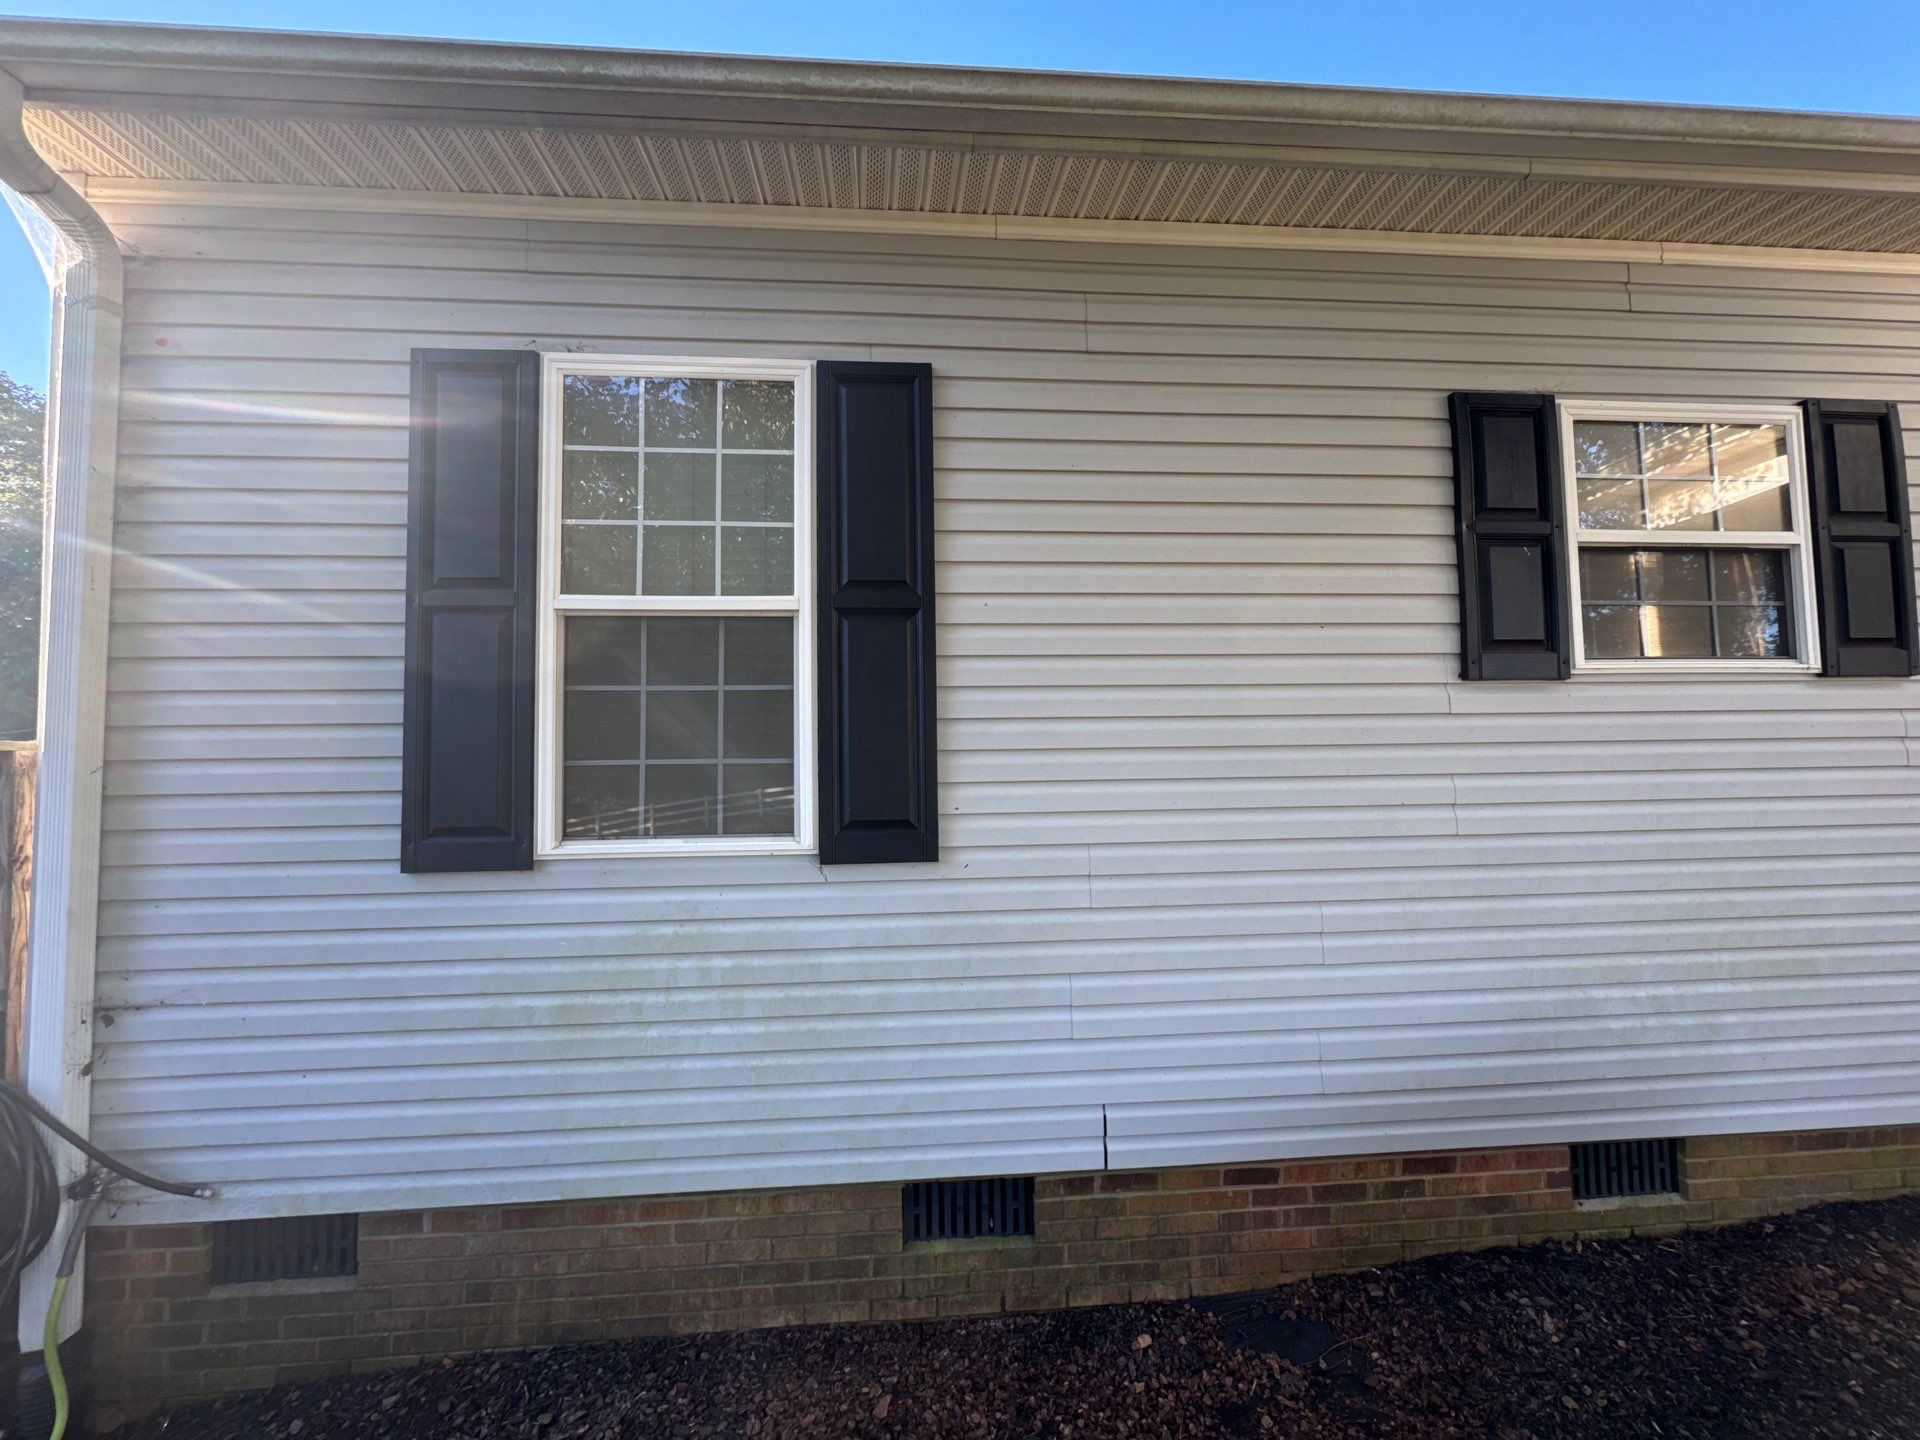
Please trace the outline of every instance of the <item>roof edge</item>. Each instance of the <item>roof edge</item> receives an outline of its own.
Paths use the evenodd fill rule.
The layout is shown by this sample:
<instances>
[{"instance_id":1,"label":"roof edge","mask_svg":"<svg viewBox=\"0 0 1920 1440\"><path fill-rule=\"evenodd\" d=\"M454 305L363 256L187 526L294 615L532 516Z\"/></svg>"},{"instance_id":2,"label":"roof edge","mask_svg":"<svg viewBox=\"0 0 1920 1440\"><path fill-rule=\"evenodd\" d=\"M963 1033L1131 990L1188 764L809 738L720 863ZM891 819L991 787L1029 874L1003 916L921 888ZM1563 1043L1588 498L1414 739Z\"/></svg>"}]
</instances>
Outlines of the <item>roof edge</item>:
<instances>
[{"instance_id":1,"label":"roof edge","mask_svg":"<svg viewBox=\"0 0 1920 1440\"><path fill-rule=\"evenodd\" d=\"M274 102L286 94L276 83L292 77L389 84L412 106L423 102L420 84L501 86L520 93L613 91L880 108L1107 116L1176 124L1229 122L1562 137L1592 141L1832 150L1920 156L1920 119L1798 111L1101 74L745 56L281 31L0 17L0 64L35 92L125 94L127 76L152 77L163 92L191 73L197 93Z\"/></svg>"}]
</instances>

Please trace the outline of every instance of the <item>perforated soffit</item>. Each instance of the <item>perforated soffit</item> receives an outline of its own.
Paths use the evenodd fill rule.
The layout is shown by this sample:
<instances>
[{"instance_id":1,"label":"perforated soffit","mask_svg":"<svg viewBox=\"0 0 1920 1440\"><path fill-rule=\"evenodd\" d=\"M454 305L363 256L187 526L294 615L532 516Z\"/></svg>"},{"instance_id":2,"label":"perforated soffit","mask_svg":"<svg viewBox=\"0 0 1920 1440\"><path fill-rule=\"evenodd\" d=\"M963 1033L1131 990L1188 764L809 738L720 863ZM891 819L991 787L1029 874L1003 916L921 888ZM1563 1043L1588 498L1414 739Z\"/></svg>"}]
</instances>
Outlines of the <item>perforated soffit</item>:
<instances>
[{"instance_id":1,"label":"perforated soffit","mask_svg":"<svg viewBox=\"0 0 1920 1440\"><path fill-rule=\"evenodd\" d=\"M307 186L379 191L873 212L913 215L1172 222L1447 235L1531 237L1892 253L1920 253L1920 195L1405 170L1276 161L1077 153L1064 145L986 150L908 140L836 140L810 136L661 133L33 107L26 118L32 140L55 168L101 178Z\"/></svg>"}]
</instances>

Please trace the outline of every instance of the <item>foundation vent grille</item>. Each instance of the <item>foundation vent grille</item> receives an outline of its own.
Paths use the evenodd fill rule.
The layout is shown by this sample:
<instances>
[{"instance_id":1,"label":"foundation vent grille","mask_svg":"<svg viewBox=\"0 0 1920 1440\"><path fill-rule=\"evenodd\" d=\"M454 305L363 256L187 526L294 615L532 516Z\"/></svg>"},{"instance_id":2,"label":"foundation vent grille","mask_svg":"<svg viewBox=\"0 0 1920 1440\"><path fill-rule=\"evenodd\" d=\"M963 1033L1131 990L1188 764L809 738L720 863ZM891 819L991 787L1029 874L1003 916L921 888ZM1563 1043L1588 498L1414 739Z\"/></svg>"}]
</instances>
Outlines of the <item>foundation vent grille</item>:
<instances>
[{"instance_id":1,"label":"foundation vent grille","mask_svg":"<svg viewBox=\"0 0 1920 1440\"><path fill-rule=\"evenodd\" d=\"M1678 1193L1679 1185L1678 1140L1661 1139L1583 1143L1571 1145L1571 1166L1574 1197L1576 1201Z\"/></svg>"},{"instance_id":2,"label":"foundation vent grille","mask_svg":"<svg viewBox=\"0 0 1920 1440\"><path fill-rule=\"evenodd\" d=\"M214 1227L211 1283L218 1285L345 1276L357 1274L358 1215L350 1214L221 1222Z\"/></svg>"},{"instance_id":3,"label":"foundation vent grille","mask_svg":"<svg viewBox=\"0 0 1920 1440\"><path fill-rule=\"evenodd\" d=\"M1029 1236L1034 1234L1034 1179L1030 1177L992 1178L914 1182L902 1188L902 1234L905 1243L966 1239Z\"/></svg>"}]
</instances>

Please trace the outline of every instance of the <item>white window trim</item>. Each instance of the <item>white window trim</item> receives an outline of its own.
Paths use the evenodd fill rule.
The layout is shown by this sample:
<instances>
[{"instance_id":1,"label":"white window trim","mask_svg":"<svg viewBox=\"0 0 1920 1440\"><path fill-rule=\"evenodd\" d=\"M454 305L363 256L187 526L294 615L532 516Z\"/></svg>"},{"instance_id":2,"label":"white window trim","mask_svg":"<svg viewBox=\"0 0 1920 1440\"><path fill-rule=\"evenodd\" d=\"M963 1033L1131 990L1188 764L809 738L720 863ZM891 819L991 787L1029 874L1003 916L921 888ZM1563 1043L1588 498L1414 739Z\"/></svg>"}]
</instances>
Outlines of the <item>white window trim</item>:
<instances>
[{"instance_id":1,"label":"white window trim","mask_svg":"<svg viewBox=\"0 0 1920 1440\"><path fill-rule=\"evenodd\" d=\"M1793 405L1743 405L1561 399L1558 412L1572 666L1575 675L1618 677L1639 675L1800 676L1821 671L1803 414ZM1793 593L1796 657L1780 659L1588 659L1584 647L1584 607L1580 584L1579 552L1582 545L1633 548L1766 548L1787 552ZM1780 424L1786 428L1789 470L1788 491L1794 538L1791 544L1781 543L1784 532L1690 531L1681 532L1581 531L1573 429L1577 420Z\"/></svg>"},{"instance_id":2,"label":"white window trim","mask_svg":"<svg viewBox=\"0 0 1920 1440\"><path fill-rule=\"evenodd\" d=\"M539 503L538 611L536 645L536 857L540 859L601 859L634 856L810 854L817 850L816 826L813 441L812 436L814 375L812 362L629 354L548 353L542 356ZM559 683L561 618L568 614L789 616L795 621L794 714L795 836L693 836L608 840L562 839L563 694ZM795 385L794 472L794 593L792 597L722 596L576 597L562 603L559 590L562 525L561 465L563 380L568 375L645 376L788 381Z\"/></svg>"}]
</instances>

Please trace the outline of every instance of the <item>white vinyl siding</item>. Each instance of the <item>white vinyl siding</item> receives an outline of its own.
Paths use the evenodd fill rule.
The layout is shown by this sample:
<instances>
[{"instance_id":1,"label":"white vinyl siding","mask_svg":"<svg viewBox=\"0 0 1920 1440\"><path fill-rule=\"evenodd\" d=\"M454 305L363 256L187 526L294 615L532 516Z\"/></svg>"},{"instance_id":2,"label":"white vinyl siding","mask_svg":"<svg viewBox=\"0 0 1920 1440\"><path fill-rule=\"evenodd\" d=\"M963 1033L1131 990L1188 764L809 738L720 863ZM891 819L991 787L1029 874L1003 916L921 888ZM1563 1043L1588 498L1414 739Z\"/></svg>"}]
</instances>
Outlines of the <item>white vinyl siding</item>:
<instances>
[{"instance_id":1,"label":"white vinyl siding","mask_svg":"<svg viewBox=\"0 0 1920 1440\"><path fill-rule=\"evenodd\" d=\"M1584 677L1577 683L1460 683L1447 392L1534 389L1601 400L1773 404L1809 396L1898 399L1920 421L1920 280L1773 271L1054 244L149 206L113 212L130 259L94 1101L97 1139L155 1169L221 1185L220 1201L142 1206L156 1220L1417 1149L1920 1120L1920 685L1771 675ZM803 855L588 858L514 874L402 876L397 865L408 350L420 346L928 361L935 367L942 861L824 871Z\"/></svg>"}]
</instances>

